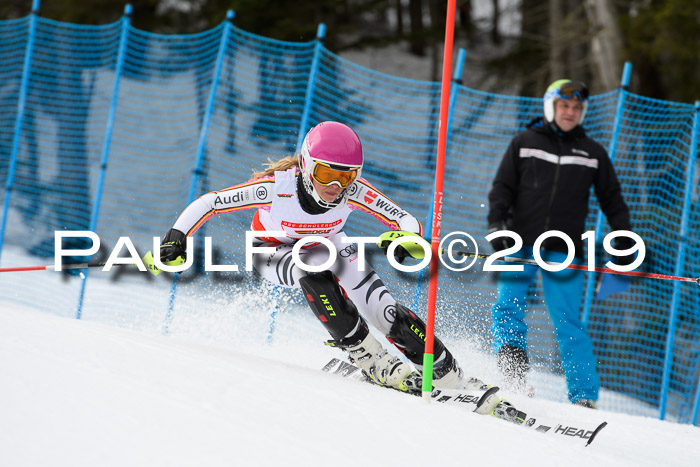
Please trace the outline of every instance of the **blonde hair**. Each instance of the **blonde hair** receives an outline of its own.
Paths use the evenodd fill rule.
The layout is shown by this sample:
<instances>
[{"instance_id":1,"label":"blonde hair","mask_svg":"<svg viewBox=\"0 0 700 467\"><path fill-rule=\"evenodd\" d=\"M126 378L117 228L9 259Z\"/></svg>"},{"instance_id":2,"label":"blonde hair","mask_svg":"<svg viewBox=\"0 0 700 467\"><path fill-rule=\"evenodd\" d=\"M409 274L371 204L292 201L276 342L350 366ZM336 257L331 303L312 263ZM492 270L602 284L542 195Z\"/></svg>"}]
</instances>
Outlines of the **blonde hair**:
<instances>
[{"instance_id":1,"label":"blonde hair","mask_svg":"<svg viewBox=\"0 0 700 467\"><path fill-rule=\"evenodd\" d=\"M267 176L273 175L275 171L285 171L291 168L299 165L299 156L297 155L285 157L275 162L268 158L268 163L264 164L265 168L263 171L255 172L252 174L251 179L252 180L258 179Z\"/></svg>"}]
</instances>

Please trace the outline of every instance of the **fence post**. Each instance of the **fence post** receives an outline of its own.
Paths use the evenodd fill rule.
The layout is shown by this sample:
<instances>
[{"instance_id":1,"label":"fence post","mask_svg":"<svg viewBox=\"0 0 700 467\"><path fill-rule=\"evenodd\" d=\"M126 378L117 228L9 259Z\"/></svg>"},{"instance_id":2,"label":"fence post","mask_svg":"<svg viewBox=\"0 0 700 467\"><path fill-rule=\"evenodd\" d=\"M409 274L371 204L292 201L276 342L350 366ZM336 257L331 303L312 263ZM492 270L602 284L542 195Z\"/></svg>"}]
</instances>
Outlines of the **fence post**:
<instances>
[{"instance_id":1,"label":"fence post","mask_svg":"<svg viewBox=\"0 0 700 467\"><path fill-rule=\"evenodd\" d=\"M446 148L446 155L449 148L449 142L452 128L452 124L454 109L456 105L459 89L457 85L463 85L462 77L466 58L466 49L460 47L452 80L453 85L450 88L450 98L448 110L448 122ZM419 273L411 309L415 310L418 308L420 297L422 294L422 288L427 268L423 268ZM428 225L432 222L433 212L433 204L430 202L427 224ZM433 199L435 194L435 188L433 188Z\"/></svg>"},{"instance_id":2,"label":"fence post","mask_svg":"<svg viewBox=\"0 0 700 467\"><path fill-rule=\"evenodd\" d=\"M700 376L699 374L696 390L692 412L691 425L697 425L699 412L700 412ZM695 151L697 151L698 140L700 137L700 100L695 101L695 110L696 110L694 122L694 129L693 137L696 141L695 146Z\"/></svg>"},{"instance_id":3,"label":"fence post","mask_svg":"<svg viewBox=\"0 0 700 467\"><path fill-rule=\"evenodd\" d=\"M224 21L221 40L218 51L210 89L200 131L195 162L192 172L193 175L189 192L187 204L191 204L194 200L196 196L200 177L202 174L202 166L206 151L206 144L208 137L210 123L214 108L216 97L222 66L225 56L226 49L235 14L233 10L228 10L226 18ZM180 273L175 273L173 277L168 303L168 307L164 319L162 334L167 336L173 317L174 302Z\"/></svg>"},{"instance_id":4,"label":"fence post","mask_svg":"<svg viewBox=\"0 0 700 467\"><path fill-rule=\"evenodd\" d=\"M1 257L9 212L10 202L16 168L22 129L22 121L26 104L27 92L31 67L37 20L39 14L40 0L33 0L32 10L30 14L29 21L28 39L26 48L21 82L19 92L17 110L17 114L15 122L13 142L9 162L5 191L2 220L0 227L0 257Z\"/></svg>"},{"instance_id":5,"label":"fence post","mask_svg":"<svg viewBox=\"0 0 700 467\"><path fill-rule=\"evenodd\" d=\"M610 160L614 163L617 149L617 145L621 121L624 111L625 100L631 76L632 66L630 62L625 62L621 82L621 88L619 91L616 111L613 132L608 150ZM589 274L587 280L584 304L581 316L581 320L584 326L587 327L595 289L595 275ZM603 213L599 207L595 227L595 244L599 244L601 239L601 233L603 226Z\"/></svg>"},{"instance_id":6,"label":"fence post","mask_svg":"<svg viewBox=\"0 0 700 467\"><path fill-rule=\"evenodd\" d=\"M466 49L460 48L458 52L458 55L452 80L452 84L459 85L463 84L462 78L466 57ZM449 137L451 133L454 110L457 100L459 92L458 86L451 86L451 90L448 111L447 143L449 143Z\"/></svg>"},{"instance_id":7,"label":"fence post","mask_svg":"<svg viewBox=\"0 0 700 467\"><path fill-rule=\"evenodd\" d=\"M691 209L695 163L697 159L697 149L698 141L697 137L700 125L700 101L696 101L692 130L690 152L686 167L685 196L680 228L680 238L674 275L678 275L682 273L685 262L686 252L686 245L688 241L690 209ZM659 412L659 419L664 420L666 413L673 360L673 344L679 305L680 283L674 283L671 302L668 330L666 338L664 365L661 389Z\"/></svg>"},{"instance_id":8,"label":"fence post","mask_svg":"<svg viewBox=\"0 0 700 467\"><path fill-rule=\"evenodd\" d=\"M122 18L122 28L115 71L115 77L111 103L107 119L101 159L100 170L90 222L88 230L96 233L96 231L100 207L110 150L115 117L118 101L119 88L130 26L131 17L133 9L131 4L127 4L124 9L124 15ZM84 296L89 269L85 269L81 275L81 285L76 312L76 319L81 319Z\"/></svg>"},{"instance_id":9,"label":"fence post","mask_svg":"<svg viewBox=\"0 0 700 467\"><path fill-rule=\"evenodd\" d=\"M314 53L308 79L303 111L300 122L295 152L299 152L306 132L315 86L323 43L326 31L326 27L324 23L320 23L317 29L316 43L314 47ZM275 328L276 315L280 308L279 300L281 293L281 287L275 286L272 293L272 297L274 302L270 316L270 323L267 335L267 342L271 343Z\"/></svg>"},{"instance_id":10,"label":"fence post","mask_svg":"<svg viewBox=\"0 0 700 467\"><path fill-rule=\"evenodd\" d=\"M318 71L321 53L326 31L326 25L321 22L318 27L315 47L305 95L304 109L302 115L299 128L296 150L299 151L308 127L308 121L314 93L316 78Z\"/></svg>"}]
</instances>

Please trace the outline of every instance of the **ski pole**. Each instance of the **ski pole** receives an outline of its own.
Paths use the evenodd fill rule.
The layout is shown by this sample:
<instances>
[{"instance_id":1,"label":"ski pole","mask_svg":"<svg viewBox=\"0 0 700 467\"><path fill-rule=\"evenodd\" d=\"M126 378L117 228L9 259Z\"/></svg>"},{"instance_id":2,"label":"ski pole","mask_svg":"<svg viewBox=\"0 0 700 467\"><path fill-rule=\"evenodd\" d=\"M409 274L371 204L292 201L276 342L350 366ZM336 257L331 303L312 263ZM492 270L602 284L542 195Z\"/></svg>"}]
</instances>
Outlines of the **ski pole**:
<instances>
[{"instance_id":1,"label":"ski pole","mask_svg":"<svg viewBox=\"0 0 700 467\"><path fill-rule=\"evenodd\" d=\"M623 275L646 278L664 280L672 280L686 282L693 282L700 285L700 278L682 277L662 274L650 273L638 271L617 271L607 268L594 266L590 271L587 265L570 264L565 268L593 272L593 271L602 273ZM533 265L540 266L534 259L519 258L506 256L498 259L507 262ZM490 255L476 254L471 252L459 251L453 251L456 256L469 257L481 259L488 259ZM554 266L559 264L544 261L546 264Z\"/></svg>"},{"instance_id":2,"label":"ski pole","mask_svg":"<svg viewBox=\"0 0 700 467\"><path fill-rule=\"evenodd\" d=\"M56 266L52 264L52 265L35 266L21 267L14 267L0 268L0 273L5 272L35 271L40 270L56 270ZM63 269L76 269L89 268L102 267L107 264L103 262L94 262L92 263L64 264L60 267ZM116 264L113 266L118 266L121 264Z\"/></svg>"},{"instance_id":3,"label":"ski pole","mask_svg":"<svg viewBox=\"0 0 700 467\"><path fill-rule=\"evenodd\" d=\"M152 253L149 251L142 259L142 266L135 263L115 263L111 266L136 266L140 269L144 271L148 270L155 275L160 274L161 270L156 266L154 264ZM55 264L50 265L35 266L21 267L14 267L0 268L0 273L5 272L35 271L40 270L56 270ZM103 267L108 264L105 262L90 262L88 263L63 264L60 269L78 269ZM185 263L185 261L181 256L175 260L165 262L165 266L179 266ZM144 265L146 269L141 269Z\"/></svg>"}]
</instances>

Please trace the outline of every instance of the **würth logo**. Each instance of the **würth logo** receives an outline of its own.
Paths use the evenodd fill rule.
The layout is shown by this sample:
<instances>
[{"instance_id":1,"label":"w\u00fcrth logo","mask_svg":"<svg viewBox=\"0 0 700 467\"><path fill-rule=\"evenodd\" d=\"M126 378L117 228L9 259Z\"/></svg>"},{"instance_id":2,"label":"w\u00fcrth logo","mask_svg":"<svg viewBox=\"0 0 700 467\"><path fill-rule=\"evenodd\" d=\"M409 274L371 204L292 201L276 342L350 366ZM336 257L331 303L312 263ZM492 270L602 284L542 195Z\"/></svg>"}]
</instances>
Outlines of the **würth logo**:
<instances>
[{"instance_id":1,"label":"w\u00fcrth logo","mask_svg":"<svg viewBox=\"0 0 700 467\"><path fill-rule=\"evenodd\" d=\"M364 201L369 204L370 204L377 198L377 194L375 193L370 190L369 189L365 195L364 200Z\"/></svg>"}]
</instances>

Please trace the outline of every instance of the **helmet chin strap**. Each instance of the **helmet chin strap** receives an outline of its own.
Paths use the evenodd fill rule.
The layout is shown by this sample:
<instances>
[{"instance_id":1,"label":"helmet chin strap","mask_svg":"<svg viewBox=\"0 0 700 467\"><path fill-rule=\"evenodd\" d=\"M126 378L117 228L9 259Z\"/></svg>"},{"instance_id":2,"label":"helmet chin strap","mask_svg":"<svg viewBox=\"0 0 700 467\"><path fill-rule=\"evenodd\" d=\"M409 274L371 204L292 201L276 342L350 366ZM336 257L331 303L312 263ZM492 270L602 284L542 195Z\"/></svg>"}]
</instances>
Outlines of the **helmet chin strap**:
<instances>
[{"instance_id":1,"label":"helmet chin strap","mask_svg":"<svg viewBox=\"0 0 700 467\"><path fill-rule=\"evenodd\" d=\"M336 199L330 202L324 200L314 186L313 190L312 197L317 204L321 207L327 209L333 209L342 205L345 204L343 198L347 192L344 188L336 198Z\"/></svg>"}]
</instances>

